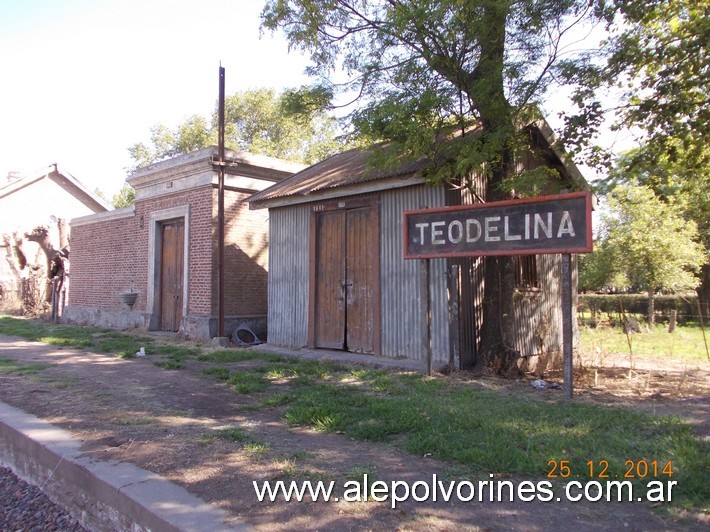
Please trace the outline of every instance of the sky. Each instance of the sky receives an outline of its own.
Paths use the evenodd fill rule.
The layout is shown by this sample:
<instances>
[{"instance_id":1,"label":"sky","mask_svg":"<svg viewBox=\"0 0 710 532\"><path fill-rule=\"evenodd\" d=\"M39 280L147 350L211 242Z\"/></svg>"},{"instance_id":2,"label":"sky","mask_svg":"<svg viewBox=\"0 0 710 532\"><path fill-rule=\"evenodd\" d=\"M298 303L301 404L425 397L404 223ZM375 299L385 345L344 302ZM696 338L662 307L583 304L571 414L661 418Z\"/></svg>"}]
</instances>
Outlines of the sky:
<instances>
[{"instance_id":1,"label":"sky","mask_svg":"<svg viewBox=\"0 0 710 532\"><path fill-rule=\"evenodd\" d=\"M0 0L0 186L9 172L31 173L55 163L92 190L99 189L110 199L122 186L132 162L127 148L138 142L149 142L150 128L159 123L173 128L195 113L209 118L217 103L219 64L225 68L226 93L265 87L281 90L310 83L304 73L308 59L297 51L290 51L283 34L260 31L260 13L265 0ZM554 128L554 115L547 116Z\"/></svg>"},{"instance_id":2,"label":"sky","mask_svg":"<svg viewBox=\"0 0 710 532\"><path fill-rule=\"evenodd\" d=\"M226 94L266 86L279 90L309 83L304 71L308 60L297 52L290 53L284 36L267 31L260 35L260 13L264 0L0 0L0 187L11 170L29 174L55 163L91 190L98 188L110 198L123 184L132 161L127 147L150 138L150 127L160 123L173 127L194 113L209 116L216 106L220 63L225 69Z\"/></svg>"}]
</instances>

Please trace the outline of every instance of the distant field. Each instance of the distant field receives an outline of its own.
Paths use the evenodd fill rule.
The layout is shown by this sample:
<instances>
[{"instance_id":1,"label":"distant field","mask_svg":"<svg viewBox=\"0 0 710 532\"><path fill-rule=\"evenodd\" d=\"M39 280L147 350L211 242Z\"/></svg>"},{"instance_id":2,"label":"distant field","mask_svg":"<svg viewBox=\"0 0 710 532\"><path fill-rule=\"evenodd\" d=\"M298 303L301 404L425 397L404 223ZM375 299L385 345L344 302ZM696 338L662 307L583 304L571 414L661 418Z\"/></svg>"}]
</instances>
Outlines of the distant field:
<instances>
[{"instance_id":1,"label":"distant field","mask_svg":"<svg viewBox=\"0 0 710 532\"><path fill-rule=\"evenodd\" d=\"M658 325L645 332L629 335L634 355L642 355L691 360L707 360L706 349L702 329L698 326L677 326L674 333L668 333L668 325ZM627 336L621 327L611 327L605 326L594 328L580 325L581 345L583 349L595 350L599 348L602 352L610 353L629 354L629 347ZM705 334L710 343L710 331L706 330Z\"/></svg>"}]
</instances>

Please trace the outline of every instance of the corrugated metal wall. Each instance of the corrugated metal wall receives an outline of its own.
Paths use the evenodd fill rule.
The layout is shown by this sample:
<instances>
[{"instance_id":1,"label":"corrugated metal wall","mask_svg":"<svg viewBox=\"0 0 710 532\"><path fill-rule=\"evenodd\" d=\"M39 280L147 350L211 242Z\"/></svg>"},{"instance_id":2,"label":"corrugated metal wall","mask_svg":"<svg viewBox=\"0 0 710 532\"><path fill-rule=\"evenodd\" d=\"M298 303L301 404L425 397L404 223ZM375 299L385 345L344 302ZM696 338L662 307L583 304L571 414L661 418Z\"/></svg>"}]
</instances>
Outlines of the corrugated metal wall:
<instances>
[{"instance_id":1,"label":"corrugated metal wall","mask_svg":"<svg viewBox=\"0 0 710 532\"><path fill-rule=\"evenodd\" d=\"M380 215L381 333L381 355L392 357L400 356L415 360L426 360L426 350L421 340L423 328L421 290L422 260L403 260L403 211L444 206L447 194L443 188L423 185L389 190L381 193ZM269 342L277 345L303 348L308 342L310 204L270 209L269 298ZM431 259L432 347L433 359L439 366L449 361L449 333L446 273L451 263L460 265L460 338L461 360L464 365L474 363L480 319L483 276L483 259ZM541 350L555 357L560 356L562 345L560 294L560 255L542 255L537 257L540 286L539 294L516 297L515 305L516 349L525 356L540 354Z\"/></svg>"},{"instance_id":2,"label":"corrugated metal wall","mask_svg":"<svg viewBox=\"0 0 710 532\"><path fill-rule=\"evenodd\" d=\"M270 240L269 245L268 336L268 341L276 345L292 347L304 347L307 343L308 330L309 266L309 236L310 204L271 209L269 211Z\"/></svg>"},{"instance_id":3,"label":"corrugated metal wall","mask_svg":"<svg viewBox=\"0 0 710 532\"><path fill-rule=\"evenodd\" d=\"M422 342L421 283L422 261L417 259L403 260L403 211L444 206L445 196L443 188L423 185L390 190L382 193L380 218L381 234L381 290L382 356L403 356L415 360L426 360L426 350ZM448 363L449 354L448 307L446 289L446 259L430 259L430 287L432 310L432 357L435 362Z\"/></svg>"},{"instance_id":4,"label":"corrugated metal wall","mask_svg":"<svg viewBox=\"0 0 710 532\"><path fill-rule=\"evenodd\" d=\"M540 309L539 319L543 320L543 329L546 334L544 342L544 352L557 354L561 357L563 345L562 336L562 301L561 288L562 280L561 255L538 255L538 265L544 296L544 300Z\"/></svg>"},{"instance_id":5,"label":"corrugated metal wall","mask_svg":"<svg viewBox=\"0 0 710 532\"><path fill-rule=\"evenodd\" d=\"M459 335L460 365L459 369L471 367L475 363L480 341L479 333L482 323L482 312L484 277L484 259L480 257L450 259L449 263L458 265L459 269ZM486 195L486 180L481 174L472 174L466 179L467 185L447 190L447 205L469 205L480 202Z\"/></svg>"},{"instance_id":6,"label":"corrugated metal wall","mask_svg":"<svg viewBox=\"0 0 710 532\"><path fill-rule=\"evenodd\" d=\"M460 369L472 366L476 360L476 355L480 342L479 333L481 325L484 265L483 258L475 258L460 258L452 259L451 263L459 265L459 332L460 364Z\"/></svg>"},{"instance_id":7,"label":"corrugated metal wall","mask_svg":"<svg viewBox=\"0 0 710 532\"><path fill-rule=\"evenodd\" d=\"M530 368L541 371L552 365L555 361L559 364L562 354L562 326L561 291L561 255L538 255L537 259L538 275L540 286L540 291L527 293L523 291L515 297L514 311L515 347L523 356L540 355L539 359L533 359L529 361Z\"/></svg>"}]
</instances>

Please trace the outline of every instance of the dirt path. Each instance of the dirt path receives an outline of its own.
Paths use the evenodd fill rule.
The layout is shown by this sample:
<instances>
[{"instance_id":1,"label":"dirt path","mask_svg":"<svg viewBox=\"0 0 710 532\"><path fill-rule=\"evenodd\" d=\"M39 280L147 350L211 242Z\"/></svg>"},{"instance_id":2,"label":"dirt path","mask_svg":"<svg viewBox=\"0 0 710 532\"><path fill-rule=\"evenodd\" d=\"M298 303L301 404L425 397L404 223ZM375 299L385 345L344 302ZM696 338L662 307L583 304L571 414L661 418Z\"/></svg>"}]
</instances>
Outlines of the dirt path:
<instances>
[{"instance_id":1,"label":"dirt path","mask_svg":"<svg viewBox=\"0 0 710 532\"><path fill-rule=\"evenodd\" d=\"M354 441L343 436L290 427L282 419L282 408L256 408L252 398L235 394L225 383L200 375L205 363L191 360L183 370L167 370L154 366L154 356L128 360L71 349L64 349L0 336L0 357L28 364L53 364L35 374L0 373L0 399L74 433L84 442L84 449L95 456L131 462L166 477L196 495L260 529L377 530L546 530L565 529L590 530L613 529L636 530L703 529L703 515L672 522L660 517L648 503L622 504L547 502L402 502L393 510L388 503L364 502L258 502L252 483L267 480L335 480L338 487L365 474L382 481L431 482L433 475L446 482L460 478L461 470L451 464L404 453L388 445ZM691 400L698 432L707 434L708 413L707 395L665 396L618 398L608 386L580 394L579 400L627 401L648 410L653 401L659 410L685 412ZM214 437L219 431L236 427L251 440L268 444L268 451L239 442ZM506 387L520 393L536 393L524 384L489 380L490 387ZM701 387L707 385L708 366L685 378Z\"/></svg>"}]
</instances>

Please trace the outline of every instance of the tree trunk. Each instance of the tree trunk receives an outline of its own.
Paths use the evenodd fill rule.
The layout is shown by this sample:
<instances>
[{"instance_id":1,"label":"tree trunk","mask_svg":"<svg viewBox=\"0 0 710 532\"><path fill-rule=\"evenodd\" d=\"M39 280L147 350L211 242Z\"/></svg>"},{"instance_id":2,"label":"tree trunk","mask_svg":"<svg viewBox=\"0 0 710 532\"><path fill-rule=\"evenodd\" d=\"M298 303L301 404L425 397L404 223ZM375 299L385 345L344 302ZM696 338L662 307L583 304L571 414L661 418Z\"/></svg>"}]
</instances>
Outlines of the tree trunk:
<instances>
[{"instance_id":1,"label":"tree trunk","mask_svg":"<svg viewBox=\"0 0 710 532\"><path fill-rule=\"evenodd\" d=\"M702 266L701 275L701 284L696 290L697 296L698 294L699 308L703 316L698 316L698 322L707 323L710 312L710 264L706 264Z\"/></svg>"},{"instance_id":2,"label":"tree trunk","mask_svg":"<svg viewBox=\"0 0 710 532\"><path fill-rule=\"evenodd\" d=\"M490 164L490 172L486 187L486 202L510 199L500 186L513 170L514 164L513 142L515 133L510 105L505 95L504 71L506 20L510 7L507 2L487 4L483 6L483 19L487 32L486 38L481 40L481 58L475 70L470 75L465 91L476 104L480 114L482 141L489 144L498 155ZM489 367L497 374L508 376L520 376L520 371L517 366L519 355L514 348L514 304L515 280L513 257L488 257L485 261L483 311L481 331L481 342L475 368Z\"/></svg>"},{"instance_id":3,"label":"tree trunk","mask_svg":"<svg viewBox=\"0 0 710 532\"><path fill-rule=\"evenodd\" d=\"M652 288L648 290L648 311L647 320L650 326L655 324L655 306L654 295L655 291Z\"/></svg>"},{"instance_id":4,"label":"tree trunk","mask_svg":"<svg viewBox=\"0 0 710 532\"><path fill-rule=\"evenodd\" d=\"M59 219L57 223L58 230L59 234L59 249L62 250L67 249L69 245L69 231L68 224L66 219Z\"/></svg>"},{"instance_id":5,"label":"tree trunk","mask_svg":"<svg viewBox=\"0 0 710 532\"><path fill-rule=\"evenodd\" d=\"M11 237L6 234L1 235L6 248L6 260L13 274L19 283L21 278L21 271L25 268L27 261L22 249L22 241L14 235Z\"/></svg>"},{"instance_id":6,"label":"tree trunk","mask_svg":"<svg viewBox=\"0 0 710 532\"><path fill-rule=\"evenodd\" d=\"M481 342L475 366L477 370L486 367L492 369L495 374L513 377L519 376L520 372L517 365L519 354L514 348L514 304L515 278L512 257L504 256L502 257L487 257L485 261L483 309L482 324L480 332Z\"/></svg>"},{"instance_id":7,"label":"tree trunk","mask_svg":"<svg viewBox=\"0 0 710 532\"><path fill-rule=\"evenodd\" d=\"M482 324L480 333L481 341L475 368L479 369L486 367L493 370L494 374L517 378L521 374L518 365L519 353L515 349L514 307L515 279L514 262L512 256L500 256L498 257L486 257L484 265L484 288ZM495 164L492 170L492 176L487 185L486 198L487 202L509 199L508 195L501 190L500 185L512 167L513 153L509 146L503 146L503 154L499 163Z\"/></svg>"}]
</instances>

